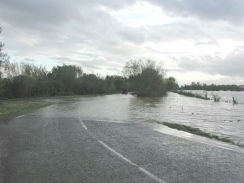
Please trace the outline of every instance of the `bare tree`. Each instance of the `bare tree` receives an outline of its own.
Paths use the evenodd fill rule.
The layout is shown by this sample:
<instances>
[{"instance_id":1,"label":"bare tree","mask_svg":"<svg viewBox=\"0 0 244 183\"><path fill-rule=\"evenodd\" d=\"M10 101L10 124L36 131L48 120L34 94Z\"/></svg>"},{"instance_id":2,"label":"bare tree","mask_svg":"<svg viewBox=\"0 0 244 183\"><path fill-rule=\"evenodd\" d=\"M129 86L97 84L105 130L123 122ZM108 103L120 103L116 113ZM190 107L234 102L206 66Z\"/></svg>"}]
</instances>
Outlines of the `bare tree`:
<instances>
[{"instance_id":1,"label":"bare tree","mask_svg":"<svg viewBox=\"0 0 244 183\"><path fill-rule=\"evenodd\" d=\"M2 51L4 46L4 45L1 41L0 44L0 80L1 80L3 76L3 72L9 69L10 68L10 64L9 59L10 59L8 55ZM0 34L2 31L2 27L0 27Z\"/></svg>"}]
</instances>

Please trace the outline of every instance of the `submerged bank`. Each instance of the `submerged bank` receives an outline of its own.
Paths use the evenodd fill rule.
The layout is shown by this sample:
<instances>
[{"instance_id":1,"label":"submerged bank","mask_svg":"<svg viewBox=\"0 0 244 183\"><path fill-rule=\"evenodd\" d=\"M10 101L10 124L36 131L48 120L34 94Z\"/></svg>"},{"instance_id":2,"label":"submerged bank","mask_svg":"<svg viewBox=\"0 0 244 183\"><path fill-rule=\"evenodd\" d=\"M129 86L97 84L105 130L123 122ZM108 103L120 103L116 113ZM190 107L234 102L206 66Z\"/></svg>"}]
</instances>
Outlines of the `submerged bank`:
<instances>
[{"instance_id":1,"label":"submerged bank","mask_svg":"<svg viewBox=\"0 0 244 183\"><path fill-rule=\"evenodd\" d=\"M226 137L220 137L214 134L200 130L199 128L195 128L185 125L181 125L176 123L162 122L164 123L159 122L157 123L162 124L171 128L176 129L178 130L187 132L193 134L205 137L212 139L214 139L224 142L239 146L240 147L244 148L244 145L239 143L235 143L235 142Z\"/></svg>"}]
</instances>

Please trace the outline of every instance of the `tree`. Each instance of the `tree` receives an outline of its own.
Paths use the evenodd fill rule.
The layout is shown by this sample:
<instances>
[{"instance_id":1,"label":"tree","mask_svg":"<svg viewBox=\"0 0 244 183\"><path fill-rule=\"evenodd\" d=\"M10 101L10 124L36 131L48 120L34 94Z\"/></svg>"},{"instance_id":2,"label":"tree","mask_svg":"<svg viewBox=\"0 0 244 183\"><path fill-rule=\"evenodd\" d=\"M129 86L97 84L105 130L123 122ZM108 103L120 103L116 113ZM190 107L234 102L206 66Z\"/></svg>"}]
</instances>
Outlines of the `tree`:
<instances>
[{"instance_id":1,"label":"tree","mask_svg":"<svg viewBox=\"0 0 244 183\"><path fill-rule=\"evenodd\" d=\"M4 46L4 45L1 41L0 43L0 80L2 79L3 75L3 70L7 70L10 64L9 61L9 55L8 57L7 53L5 53L2 51ZM0 34L2 31L2 27L0 27Z\"/></svg>"},{"instance_id":2,"label":"tree","mask_svg":"<svg viewBox=\"0 0 244 183\"><path fill-rule=\"evenodd\" d=\"M53 80L57 80L61 82L65 87L65 92L72 92L74 88L73 88L75 84L77 78L81 76L83 73L82 69L79 67L71 65L64 65L62 66L58 66L53 68L50 76Z\"/></svg>"},{"instance_id":3,"label":"tree","mask_svg":"<svg viewBox=\"0 0 244 183\"><path fill-rule=\"evenodd\" d=\"M4 71L8 70L10 64L9 61L9 55L8 57L7 53L5 53L2 51L4 46L4 45L1 41L0 43L0 98L3 98L4 96L4 83L2 81ZM0 34L2 31L2 27L0 27Z\"/></svg>"},{"instance_id":4,"label":"tree","mask_svg":"<svg viewBox=\"0 0 244 183\"><path fill-rule=\"evenodd\" d=\"M29 77L24 75L20 75L18 76L13 78L11 90L10 89L9 93L12 93L15 98L23 98L30 97L32 96L31 91L32 87L34 83L32 79Z\"/></svg>"},{"instance_id":5,"label":"tree","mask_svg":"<svg viewBox=\"0 0 244 183\"><path fill-rule=\"evenodd\" d=\"M126 88L127 84L126 79L124 77L120 76L112 75L114 76L109 76L107 75L105 79L105 83L104 83L105 85L106 93L110 93L121 92L123 88Z\"/></svg>"},{"instance_id":6,"label":"tree","mask_svg":"<svg viewBox=\"0 0 244 183\"><path fill-rule=\"evenodd\" d=\"M128 63L127 61L122 72L125 77L134 76L136 76L142 72L143 65L141 60L133 60L135 61L130 60Z\"/></svg>"},{"instance_id":7,"label":"tree","mask_svg":"<svg viewBox=\"0 0 244 183\"><path fill-rule=\"evenodd\" d=\"M83 76L77 79L76 83L74 88L76 93L81 95L86 94L101 94L106 93L105 84L103 83L105 83L104 79L101 78L93 74L84 74Z\"/></svg>"},{"instance_id":8,"label":"tree","mask_svg":"<svg viewBox=\"0 0 244 183\"><path fill-rule=\"evenodd\" d=\"M165 78L165 71L162 66L163 65L158 65L153 61L149 60L145 62L139 61L131 61L127 62L123 70L124 75L127 76L131 85L132 90L137 90L137 96L146 97L159 97L165 95L167 90L166 91Z\"/></svg>"},{"instance_id":9,"label":"tree","mask_svg":"<svg viewBox=\"0 0 244 183\"><path fill-rule=\"evenodd\" d=\"M29 63L21 62L20 65L20 70L21 74L26 76L30 77L35 80L39 80L46 79L47 73L46 68L42 66L37 66L33 64Z\"/></svg>"},{"instance_id":10,"label":"tree","mask_svg":"<svg viewBox=\"0 0 244 183\"><path fill-rule=\"evenodd\" d=\"M178 89L179 87L179 86L175 78L171 76L172 77L170 77L166 79L167 89L169 91L173 91Z\"/></svg>"}]
</instances>

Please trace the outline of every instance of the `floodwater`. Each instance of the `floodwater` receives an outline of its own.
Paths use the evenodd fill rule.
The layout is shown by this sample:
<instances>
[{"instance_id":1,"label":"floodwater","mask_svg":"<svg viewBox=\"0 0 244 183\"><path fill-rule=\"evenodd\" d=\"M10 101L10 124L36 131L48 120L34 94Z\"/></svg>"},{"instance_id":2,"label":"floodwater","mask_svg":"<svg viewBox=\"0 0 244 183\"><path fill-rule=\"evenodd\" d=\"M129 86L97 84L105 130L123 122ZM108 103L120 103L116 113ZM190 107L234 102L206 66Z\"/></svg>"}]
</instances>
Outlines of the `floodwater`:
<instances>
[{"instance_id":1,"label":"floodwater","mask_svg":"<svg viewBox=\"0 0 244 183\"><path fill-rule=\"evenodd\" d=\"M56 102L56 104L42 110L42 115L51 116L53 115L63 117L76 117L82 119L120 123L129 123L156 124L156 122L167 122L183 124L199 128L206 131L223 137L227 137L238 143L244 144L244 103L240 102L239 104L234 105L231 103L233 95L239 101L244 101L244 92L218 92L218 95L221 96L221 101L217 102L188 97L169 92L166 97L158 98L139 98L130 94L126 95L118 94L111 95L89 96L76 98L56 99L50 99L51 101Z\"/></svg>"}]
</instances>

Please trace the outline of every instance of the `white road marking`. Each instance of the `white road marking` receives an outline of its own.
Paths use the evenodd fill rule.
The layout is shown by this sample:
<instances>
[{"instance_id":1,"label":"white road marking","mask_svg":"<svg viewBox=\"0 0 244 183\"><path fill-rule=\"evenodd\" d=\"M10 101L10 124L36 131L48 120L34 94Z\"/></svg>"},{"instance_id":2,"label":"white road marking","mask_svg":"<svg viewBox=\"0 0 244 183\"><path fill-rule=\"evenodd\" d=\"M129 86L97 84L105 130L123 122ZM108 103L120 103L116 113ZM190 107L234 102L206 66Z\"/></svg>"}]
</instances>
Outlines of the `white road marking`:
<instances>
[{"instance_id":1,"label":"white road marking","mask_svg":"<svg viewBox=\"0 0 244 183\"><path fill-rule=\"evenodd\" d=\"M79 119L81 124L86 131L88 131L88 129L82 121L83 120Z\"/></svg>"},{"instance_id":2,"label":"white road marking","mask_svg":"<svg viewBox=\"0 0 244 183\"><path fill-rule=\"evenodd\" d=\"M139 171L140 170L147 175L156 181L160 183L167 183L153 174L149 172L143 168L139 167Z\"/></svg>"},{"instance_id":3,"label":"white road marking","mask_svg":"<svg viewBox=\"0 0 244 183\"><path fill-rule=\"evenodd\" d=\"M107 145L103 142L99 140L93 135L88 131L88 129L82 121L80 118L80 121L84 129L89 132L90 135L95 139L104 147L111 152L123 160L131 165L136 167L142 172L159 183L167 183L155 175L151 173L143 168L134 163L119 153L117 152L113 149Z\"/></svg>"},{"instance_id":4,"label":"white road marking","mask_svg":"<svg viewBox=\"0 0 244 183\"><path fill-rule=\"evenodd\" d=\"M167 183L153 174L149 172L143 168L139 167L139 166L128 159L119 153L117 152L113 149L107 145L103 142L99 140L97 141L107 149L123 160L128 163L132 165L133 166L137 167L140 171L147 175L156 181L160 183Z\"/></svg>"},{"instance_id":5,"label":"white road marking","mask_svg":"<svg viewBox=\"0 0 244 183\"><path fill-rule=\"evenodd\" d=\"M26 115L26 114L18 116L15 118L20 118Z\"/></svg>"},{"instance_id":6,"label":"white road marking","mask_svg":"<svg viewBox=\"0 0 244 183\"><path fill-rule=\"evenodd\" d=\"M123 160L132 165L138 167L135 163L131 162L131 161L120 154L108 146L103 142L99 140L97 141L107 149L119 157Z\"/></svg>"}]
</instances>

